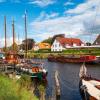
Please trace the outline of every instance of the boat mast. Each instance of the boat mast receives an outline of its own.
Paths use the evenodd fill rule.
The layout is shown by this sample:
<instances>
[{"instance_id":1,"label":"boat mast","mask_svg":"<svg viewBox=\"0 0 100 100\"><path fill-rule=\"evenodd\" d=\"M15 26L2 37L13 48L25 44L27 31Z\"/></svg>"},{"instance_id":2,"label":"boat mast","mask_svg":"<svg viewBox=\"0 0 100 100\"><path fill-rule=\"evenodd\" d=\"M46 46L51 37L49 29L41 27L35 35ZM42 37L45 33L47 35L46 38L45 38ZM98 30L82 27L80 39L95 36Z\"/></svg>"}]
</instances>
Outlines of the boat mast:
<instances>
[{"instance_id":1,"label":"boat mast","mask_svg":"<svg viewBox=\"0 0 100 100\"><path fill-rule=\"evenodd\" d=\"M6 37L7 39L6 30L6 16L4 16L4 25L5 37L5 53L7 50L7 44Z\"/></svg>"},{"instance_id":2,"label":"boat mast","mask_svg":"<svg viewBox=\"0 0 100 100\"><path fill-rule=\"evenodd\" d=\"M15 31L14 22L14 18L12 21L12 27L13 39L13 51L14 53L14 49L15 37Z\"/></svg>"},{"instance_id":3,"label":"boat mast","mask_svg":"<svg viewBox=\"0 0 100 100\"><path fill-rule=\"evenodd\" d=\"M27 21L26 10L25 11L25 42L26 40L25 45L26 45L25 50L26 51L25 54L26 59L27 57L28 46L27 41Z\"/></svg>"}]
</instances>

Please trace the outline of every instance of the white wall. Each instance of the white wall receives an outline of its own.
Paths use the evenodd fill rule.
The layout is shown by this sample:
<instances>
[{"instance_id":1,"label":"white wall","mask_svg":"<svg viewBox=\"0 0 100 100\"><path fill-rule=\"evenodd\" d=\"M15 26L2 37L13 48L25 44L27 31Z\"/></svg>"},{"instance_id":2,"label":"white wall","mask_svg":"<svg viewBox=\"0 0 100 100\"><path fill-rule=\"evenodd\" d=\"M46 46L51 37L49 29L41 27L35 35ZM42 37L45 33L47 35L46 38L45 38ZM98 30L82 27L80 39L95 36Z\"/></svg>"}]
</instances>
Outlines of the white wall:
<instances>
[{"instance_id":1,"label":"white wall","mask_svg":"<svg viewBox=\"0 0 100 100\"><path fill-rule=\"evenodd\" d=\"M34 51L38 51L39 49L39 47L38 46L34 46Z\"/></svg>"},{"instance_id":2,"label":"white wall","mask_svg":"<svg viewBox=\"0 0 100 100\"><path fill-rule=\"evenodd\" d=\"M76 47L78 45L75 43L73 43L73 47Z\"/></svg>"},{"instance_id":3,"label":"white wall","mask_svg":"<svg viewBox=\"0 0 100 100\"><path fill-rule=\"evenodd\" d=\"M81 44L81 46L85 46L85 44Z\"/></svg>"},{"instance_id":4,"label":"white wall","mask_svg":"<svg viewBox=\"0 0 100 100\"><path fill-rule=\"evenodd\" d=\"M56 38L51 47L51 51L62 51L63 49L62 45L58 42L60 41L57 41Z\"/></svg>"}]
</instances>

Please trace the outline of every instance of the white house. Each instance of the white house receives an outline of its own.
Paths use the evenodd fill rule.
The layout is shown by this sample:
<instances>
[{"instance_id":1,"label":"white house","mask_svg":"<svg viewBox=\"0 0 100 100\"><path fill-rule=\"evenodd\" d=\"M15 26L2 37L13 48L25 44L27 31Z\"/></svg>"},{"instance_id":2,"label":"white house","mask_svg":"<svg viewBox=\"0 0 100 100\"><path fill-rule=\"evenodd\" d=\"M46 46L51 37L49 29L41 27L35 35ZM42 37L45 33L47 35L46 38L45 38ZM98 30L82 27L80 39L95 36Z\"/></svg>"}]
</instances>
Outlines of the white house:
<instances>
[{"instance_id":1,"label":"white house","mask_svg":"<svg viewBox=\"0 0 100 100\"><path fill-rule=\"evenodd\" d=\"M86 45L79 39L75 38L62 38L58 37L60 38L56 38L53 43L51 47L51 51L61 51L68 48L73 47L77 47Z\"/></svg>"}]
</instances>

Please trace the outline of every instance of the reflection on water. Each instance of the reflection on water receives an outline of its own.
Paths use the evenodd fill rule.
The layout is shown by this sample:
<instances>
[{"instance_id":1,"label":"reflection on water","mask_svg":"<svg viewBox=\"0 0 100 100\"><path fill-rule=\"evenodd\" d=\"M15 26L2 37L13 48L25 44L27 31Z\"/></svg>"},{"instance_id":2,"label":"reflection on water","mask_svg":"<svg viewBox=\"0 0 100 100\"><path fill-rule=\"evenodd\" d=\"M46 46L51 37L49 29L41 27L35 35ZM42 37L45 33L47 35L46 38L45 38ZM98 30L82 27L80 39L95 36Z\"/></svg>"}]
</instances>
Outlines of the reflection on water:
<instances>
[{"instance_id":1,"label":"reflection on water","mask_svg":"<svg viewBox=\"0 0 100 100\"><path fill-rule=\"evenodd\" d=\"M65 64L61 63L49 62L46 60L40 60L38 61L43 61L45 65L44 64L45 68L49 69L48 70L48 77L47 75L48 82L47 93L47 97L52 96L55 94L54 91L54 71L57 70L58 70L59 74L61 89L61 100L81 100L81 98L79 92L79 72L81 64L77 64L67 63ZM90 75L96 78L100 79L100 65L91 65L93 64L89 65L90 64L86 65L87 67L88 74L92 74Z\"/></svg>"}]
</instances>

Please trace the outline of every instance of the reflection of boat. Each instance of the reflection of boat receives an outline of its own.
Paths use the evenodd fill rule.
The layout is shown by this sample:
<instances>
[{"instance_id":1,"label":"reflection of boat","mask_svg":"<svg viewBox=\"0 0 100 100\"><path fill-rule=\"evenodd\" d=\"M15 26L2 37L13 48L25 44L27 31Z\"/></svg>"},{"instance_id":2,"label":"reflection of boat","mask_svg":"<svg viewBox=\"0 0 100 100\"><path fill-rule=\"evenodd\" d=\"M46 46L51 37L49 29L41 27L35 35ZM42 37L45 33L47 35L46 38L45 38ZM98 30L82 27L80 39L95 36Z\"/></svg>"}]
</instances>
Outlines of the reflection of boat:
<instances>
[{"instance_id":1,"label":"reflection of boat","mask_svg":"<svg viewBox=\"0 0 100 100\"><path fill-rule=\"evenodd\" d=\"M56 56L52 55L49 55L48 57L48 61L55 62L56 62Z\"/></svg>"},{"instance_id":2,"label":"reflection of boat","mask_svg":"<svg viewBox=\"0 0 100 100\"><path fill-rule=\"evenodd\" d=\"M79 86L80 92L82 99L83 100L100 100L100 80L94 78L90 76L88 76L87 77L86 72L87 71L85 65L84 63L80 69L80 75L79 73L80 79Z\"/></svg>"},{"instance_id":3,"label":"reflection of boat","mask_svg":"<svg viewBox=\"0 0 100 100\"><path fill-rule=\"evenodd\" d=\"M17 67L16 67L18 72L21 72L29 75L33 78L37 78L41 80L45 80L47 75L47 70L43 67L43 63L39 62L34 62L31 60L26 60L28 61L24 61L23 63L17 65Z\"/></svg>"},{"instance_id":4,"label":"reflection of boat","mask_svg":"<svg viewBox=\"0 0 100 100\"><path fill-rule=\"evenodd\" d=\"M52 56L54 55L50 56L52 55L48 56L48 61L52 61L56 62L54 61L60 62L67 63L65 62L77 63L86 62L87 63L94 62L96 60L96 56L90 55L75 55L61 56Z\"/></svg>"}]
</instances>

